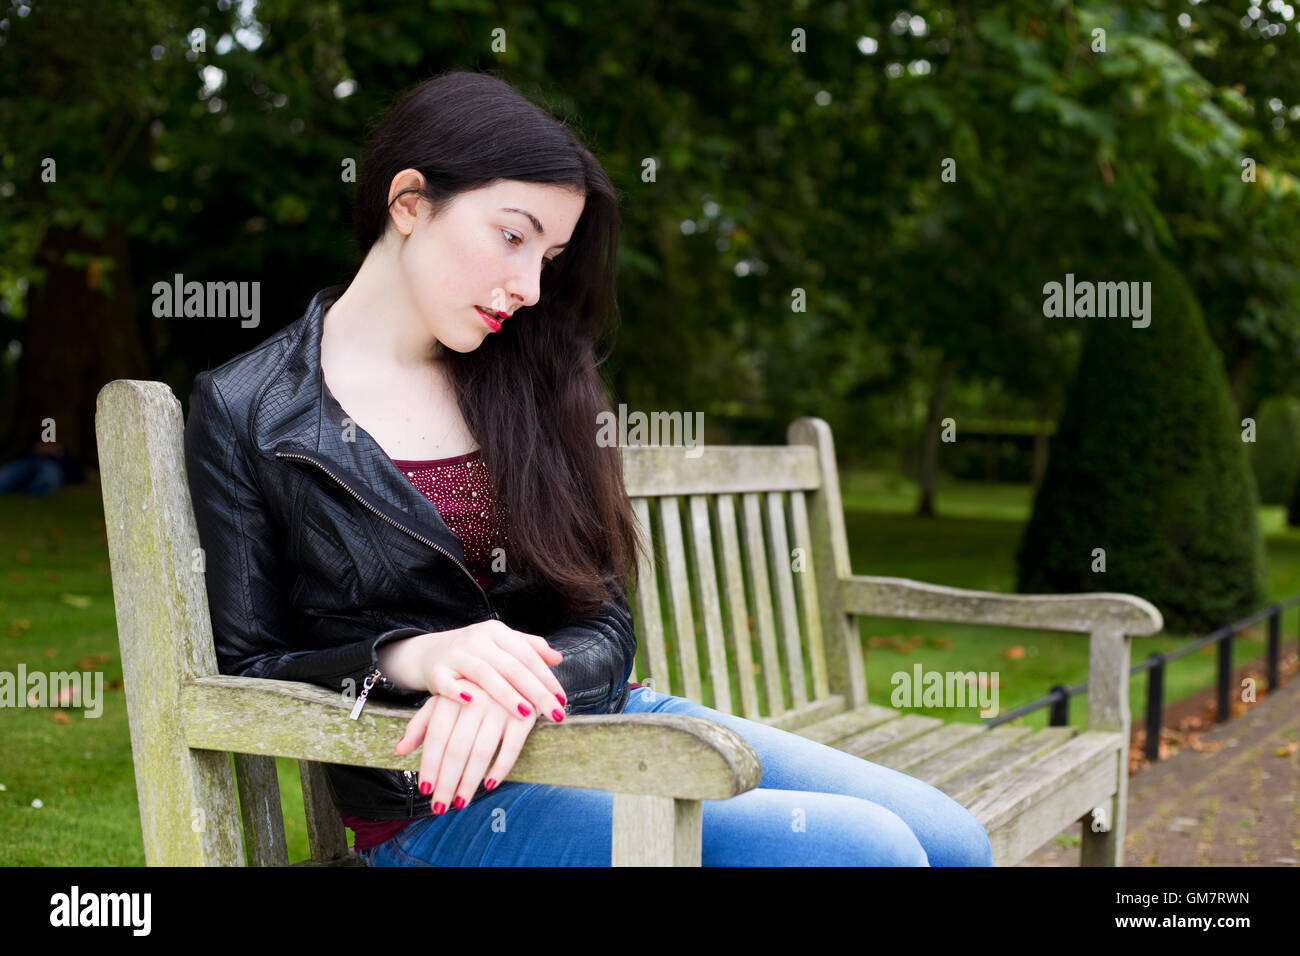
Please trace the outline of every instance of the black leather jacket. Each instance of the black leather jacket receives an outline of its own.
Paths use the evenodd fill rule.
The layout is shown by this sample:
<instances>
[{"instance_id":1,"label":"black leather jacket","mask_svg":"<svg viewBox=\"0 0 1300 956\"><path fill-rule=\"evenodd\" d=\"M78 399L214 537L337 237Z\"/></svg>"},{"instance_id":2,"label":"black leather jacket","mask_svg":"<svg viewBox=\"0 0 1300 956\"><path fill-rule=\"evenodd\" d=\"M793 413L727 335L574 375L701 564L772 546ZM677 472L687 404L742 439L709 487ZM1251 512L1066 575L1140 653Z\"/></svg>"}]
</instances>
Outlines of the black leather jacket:
<instances>
[{"instance_id":1,"label":"black leather jacket","mask_svg":"<svg viewBox=\"0 0 1300 956\"><path fill-rule=\"evenodd\" d=\"M219 669L222 674L309 682L359 697L370 675L369 701L380 699L417 706L430 694L402 690L378 672L377 648L390 641L497 618L517 630L541 635L565 656L552 670L567 694L566 714L620 713L626 704L636 644L631 610L621 585L596 616L566 620L558 592L508 572L485 592L466 567L461 543L433 505L362 428L352 425L324 382L319 356L324 312L346 287L341 285L318 292L303 316L253 349L195 377L184 441L186 468L206 570L206 585ZM335 809L379 820L430 815L429 800L417 797L415 772L326 764Z\"/></svg>"}]
</instances>

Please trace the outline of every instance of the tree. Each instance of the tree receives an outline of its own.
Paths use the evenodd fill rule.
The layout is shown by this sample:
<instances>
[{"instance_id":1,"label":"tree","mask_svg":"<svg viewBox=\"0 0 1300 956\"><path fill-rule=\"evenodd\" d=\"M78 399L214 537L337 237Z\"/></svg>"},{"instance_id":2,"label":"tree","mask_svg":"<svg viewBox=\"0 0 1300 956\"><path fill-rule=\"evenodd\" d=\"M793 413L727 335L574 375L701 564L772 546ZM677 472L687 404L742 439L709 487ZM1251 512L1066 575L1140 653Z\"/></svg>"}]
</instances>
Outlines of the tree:
<instances>
[{"instance_id":1,"label":"tree","mask_svg":"<svg viewBox=\"0 0 1300 956\"><path fill-rule=\"evenodd\" d=\"M1205 632L1253 611L1266 595L1262 541L1256 518L1256 489L1221 361L1206 331L1198 304L1181 274L1167 260L1155 259L1137 270L1151 285L1150 325L1141 329L1120 318L1092 318L1083 354L1052 447L1048 469L1018 550L1018 589L1024 592L1124 592L1147 598L1161 610L1168 630L1179 633Z\"/></svg>"}]
</instances>

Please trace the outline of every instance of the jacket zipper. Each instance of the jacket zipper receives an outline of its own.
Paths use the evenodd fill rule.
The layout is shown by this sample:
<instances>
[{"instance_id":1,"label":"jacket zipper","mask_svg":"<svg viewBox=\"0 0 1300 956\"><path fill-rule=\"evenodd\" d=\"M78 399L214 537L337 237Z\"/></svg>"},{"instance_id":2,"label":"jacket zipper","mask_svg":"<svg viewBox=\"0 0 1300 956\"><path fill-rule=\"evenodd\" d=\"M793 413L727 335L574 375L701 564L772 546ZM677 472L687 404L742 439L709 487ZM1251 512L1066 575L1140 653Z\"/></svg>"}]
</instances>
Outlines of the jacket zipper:
<instances>
[{"instance_id":1,"label":"jacket zipper","mask_svg":"<svg viewBox=\"0 0 1300 956\"><path fill-rule=\"evenodd\" d=\"M327 467L309 456L297 453L275 452L277 458L296 458L307 461L320 468L364 506L378 517L426 545L442 553L462 570L480 592L486 607L492 618L500 620L500 615L492 606L486 593L466 566L445 549L423 536L388 517L368 502ZM368 695L374 684L383 675L377 667L367 675L353 708L349 715L351 719L358 719ZM407 774L408 795L413 794L412 771L403 771Z\"/></svg>"},{"instance_id":2,"label":"jacket zipper","mask_svg":"<svg viewBox=\"0 0 1300 956\"><path fill-rule=\"evenodd\" d=\"M276 452L276 458L288 457L302 459L315 465L327 474L364 506L378 517L421 542L443 554L457 565L466 575L480 592L487 608L493 618L500 618L492 607L486 593L466 566L445 549L421 535L390 518L374 507L323 464L308 456L296 453Z\"/></svg>"},{"instance_id":3,"label":"jacket zipper","mask_svg":"<svg viewBox=\"0 0 1300 956\"><path fill-rule=\"evenodd\" d=\"M354 720L358 719L359 715L370 692L375 682L382 676L379 668L376 668L365 677L362 688L348 717Z\"/></svg>"},{"instance_id":4,"label":"jacket zipper","mask_svg":"<svg viewBox=\"0 0 1300 956\"><path fill-rule=\"evenodd\" d=\"M366 676L360 693L349 716L353 720L357 719L374 684L382 675L380 668L376 668ZM407 810L408 814L412 813L416 786L417 771L402 770L407 790Z\"/></svg>"}]
</instances>

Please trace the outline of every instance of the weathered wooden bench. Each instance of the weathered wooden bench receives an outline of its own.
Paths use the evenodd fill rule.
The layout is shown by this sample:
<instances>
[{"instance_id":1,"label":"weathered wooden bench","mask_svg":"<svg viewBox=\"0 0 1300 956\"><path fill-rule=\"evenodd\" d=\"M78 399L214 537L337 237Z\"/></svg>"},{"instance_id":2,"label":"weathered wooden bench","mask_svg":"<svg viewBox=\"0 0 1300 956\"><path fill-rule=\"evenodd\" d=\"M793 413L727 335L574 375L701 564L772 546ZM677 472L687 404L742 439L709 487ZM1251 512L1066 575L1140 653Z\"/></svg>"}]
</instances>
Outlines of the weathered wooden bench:
<instances>
[{"instance_id":1,"label":"weathered wooden bench","mask_svg":"<svg viewBox=\"0 0 1300 956\"><path fill-rule=\"evenodd\" d=\"M1023 596L972 591L851 573L831 431L823 420L803 417L789 426L786 446L711 446L692 459L682 447L624 447L626 489L653 555L640 565L642 585L632 596L639 644L633 681L808 737L927 781L968 807L989 832L996 865L1014 864L1074 821L1081 823L1083 865L1122 865L1127 781L1129 636L1159 632L1162 618L1150 603L1126 594ZM299 760L312 859L297 865L356 862L324 784L322 761L415 770L418 757L391 753L411 710L373 703L355 723L338 695L313 684L218 676L192 509L183 470L181 405L163 383L118 380L100 390L96 418L107 531L146 857L149 864L285 865L287 859L274 755ZM612 865L700 865L701 799L726 799L757 786L762 772L754 752L737 734L711 721L673 714L573 716L560 725L537 724L511 774L514 780L609 790L614 793ZM1091 635L1087 728L983 727L900 712L868 702L857 616L893 617L1080 632Z\"/></svg>"}]
</instances>

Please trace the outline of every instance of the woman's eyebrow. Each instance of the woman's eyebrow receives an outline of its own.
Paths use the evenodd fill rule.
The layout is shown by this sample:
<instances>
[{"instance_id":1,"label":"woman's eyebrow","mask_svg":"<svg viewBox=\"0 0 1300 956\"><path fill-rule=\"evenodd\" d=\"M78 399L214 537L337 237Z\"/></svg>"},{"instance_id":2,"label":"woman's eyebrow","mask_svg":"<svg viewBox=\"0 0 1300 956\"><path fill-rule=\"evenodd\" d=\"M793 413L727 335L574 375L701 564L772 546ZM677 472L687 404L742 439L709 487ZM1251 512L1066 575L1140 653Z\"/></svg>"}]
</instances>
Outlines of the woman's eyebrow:
<instances>
[{"instance_id":1,"label":"woman's eyebrow","mask_svg":"<svg viewBox=\"0 0 1300 956\"><path fill-rule=\"evenodd\" d=\"M501 211L505 211L520 214L528 218L539 237L544 238L545 234L542 224L533 214L525 210L509 207L502 207ZM553 248L566 248L569 242L555 245Z\"/></svg>"}]
</instances>

